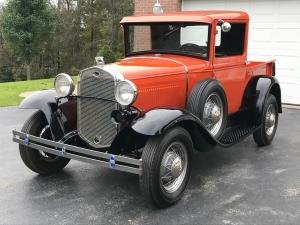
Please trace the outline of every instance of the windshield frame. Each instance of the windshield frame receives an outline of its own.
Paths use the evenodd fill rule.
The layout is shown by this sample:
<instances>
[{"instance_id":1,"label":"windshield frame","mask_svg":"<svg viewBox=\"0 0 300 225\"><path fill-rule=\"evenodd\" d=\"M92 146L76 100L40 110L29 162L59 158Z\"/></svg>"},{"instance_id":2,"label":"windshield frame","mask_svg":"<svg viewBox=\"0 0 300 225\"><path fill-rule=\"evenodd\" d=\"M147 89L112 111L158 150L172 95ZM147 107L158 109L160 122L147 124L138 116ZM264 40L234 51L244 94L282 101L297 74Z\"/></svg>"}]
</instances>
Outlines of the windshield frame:
<instances>
[{"instance_id":1,"label":"windshield frame","mask_svg":"<svg viewBox=\"0 0 300 225\"><path fill-rule=\"evenodd\" d=\"M124 39L125 53L125 57L135 56L139 55L150 54L171 54L187 56L193 57L209 61L210 57L211 43L211 34L212 24L208 23L200 22L149 22L145 23L141 22L142 23L126 23L122 24L124 31ZM129 26L139 25L142 26L155 24L156 25L166 25L164 24L172 25L177 24L181 24L183 23L191 25L207 25L208 27L208 38L207 55L206 57L202 56L199 54L191 52L175 50L168 50L164 49L160 50L151 50L134 52L130 52L130 48L129 37L130 33L129 30Z\"/></svg>"}]
</instances>

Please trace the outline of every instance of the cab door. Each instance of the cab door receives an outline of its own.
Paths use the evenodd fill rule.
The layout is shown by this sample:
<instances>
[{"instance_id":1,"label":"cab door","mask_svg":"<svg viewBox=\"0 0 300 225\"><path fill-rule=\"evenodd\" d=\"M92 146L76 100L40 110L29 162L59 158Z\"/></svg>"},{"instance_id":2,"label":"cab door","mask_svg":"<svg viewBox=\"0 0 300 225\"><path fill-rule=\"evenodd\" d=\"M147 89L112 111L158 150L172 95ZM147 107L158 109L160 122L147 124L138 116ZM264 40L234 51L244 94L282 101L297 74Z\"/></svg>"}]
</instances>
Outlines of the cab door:
<instances>
[{"instance_id":1,"label":"cab door","mask_svg":"<svg viewBox=\"0 0 300 225\"><path fill-rule=\"evenodd\" d=\"M230 114L234 113L238 111L241 105L245 87L246 83L246 68L247 46L247 38L248 32L247 21L238 20L224 20L225 22L229 22L231 26L231 30L227 32L222 31L221 27L220 20L215 22L215 34L213 40L214 44L213 51L213 68L214 78L221 82L225 90L228 106L228 113Z\"/></svg>"}]
</instances>

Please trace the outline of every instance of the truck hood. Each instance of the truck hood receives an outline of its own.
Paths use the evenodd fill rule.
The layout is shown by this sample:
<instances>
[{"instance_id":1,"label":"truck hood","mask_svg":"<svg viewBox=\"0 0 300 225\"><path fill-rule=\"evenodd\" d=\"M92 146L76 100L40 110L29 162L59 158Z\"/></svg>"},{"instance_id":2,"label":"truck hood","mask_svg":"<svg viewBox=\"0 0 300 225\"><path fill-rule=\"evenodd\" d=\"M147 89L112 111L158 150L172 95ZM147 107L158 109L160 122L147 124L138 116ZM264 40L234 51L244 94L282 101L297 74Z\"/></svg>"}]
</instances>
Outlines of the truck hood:
<instances>
[{"instance_id":1,"label":"truck hood","mask_svg":"<svg viewBox=\"0 0 300 225\"><path fill-rule=\"evenodd\" d=\"M131 80L140 79L158 76L169 76L177 74L188 73L189 70L197 66L197 70L206 68L208 63L203 60L184 56L160 54L155 54L151 55L146 55L133 57L129 57L121 60L111 65L115 67L118 71L122 73L125 79Z\"/></svg>"},{"instance_id":2,"label":"truck hood","mask_svg":"<svg viewBox=\"0 0 300 225\"><path fill-rule=\"evenodd\" d=\"M191 75L204 70L209 64L209 62L199 59L185 56L160 54L153 54L151 55L145 55L133 57L129 57L113 64L107 65L109 67L113 67L113 70L120 72L125 79L130 80L136 85L138 92L137 98L134 104L134 106L146 111L155 108L162 108L166 107L184 109L188 90L188 81L189 71L191 71Z\"/></svg>"}]
</instances>

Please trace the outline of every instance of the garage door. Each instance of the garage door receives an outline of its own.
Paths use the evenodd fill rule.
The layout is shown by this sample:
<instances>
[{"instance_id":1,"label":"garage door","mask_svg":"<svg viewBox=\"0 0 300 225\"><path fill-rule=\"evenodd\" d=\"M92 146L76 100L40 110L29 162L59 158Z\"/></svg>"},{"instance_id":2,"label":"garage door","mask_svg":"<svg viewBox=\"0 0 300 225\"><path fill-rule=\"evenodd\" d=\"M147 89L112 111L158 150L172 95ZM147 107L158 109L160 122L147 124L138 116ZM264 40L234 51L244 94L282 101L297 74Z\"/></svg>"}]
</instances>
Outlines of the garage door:
<instances>
[{"instance_id":1,"label":"garage door","mask_svg":"<svg viewBox=\"0 0 300 225\"><path fill-rule=\"evenodd\" d=\"M248 58L250 60L263 60L276 59L276 65L277 77L281 83L282 89L282 98L284 103L296 104L300 104L300 1L294 0L228 0L224 1L204 0L183 0L182 6L182 10L208 10L213 9L236 10L243 10L249 13L250 17L249 51Z\"/></svg>"}]
</instances>

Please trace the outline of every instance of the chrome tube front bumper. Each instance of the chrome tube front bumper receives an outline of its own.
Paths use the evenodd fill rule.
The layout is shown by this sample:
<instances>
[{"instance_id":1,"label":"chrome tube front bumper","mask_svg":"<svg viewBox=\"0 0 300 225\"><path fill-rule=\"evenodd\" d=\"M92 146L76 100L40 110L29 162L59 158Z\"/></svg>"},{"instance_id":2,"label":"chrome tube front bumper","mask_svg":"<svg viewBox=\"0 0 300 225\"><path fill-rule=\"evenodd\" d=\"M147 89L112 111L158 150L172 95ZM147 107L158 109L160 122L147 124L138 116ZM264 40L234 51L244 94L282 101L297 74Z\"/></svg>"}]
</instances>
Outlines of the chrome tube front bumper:
<instances>
[{"instance_id":1,"label":"chrome tube front bumper","mask_svg":"<svg viewBox=\"0 0 300 225\"><path fill-rule=\"evenodd\" d=\"M55 155L71 159L73 159L113 169L123 171L140 175L142 174L142 159L136 159L125 156L109 154L109 153L100 152L93 150L70 145L41 138L21 132L13 130L13 141L22 145L27 146L30 148L38 150Z\"/></svg>"}]
</instances>

